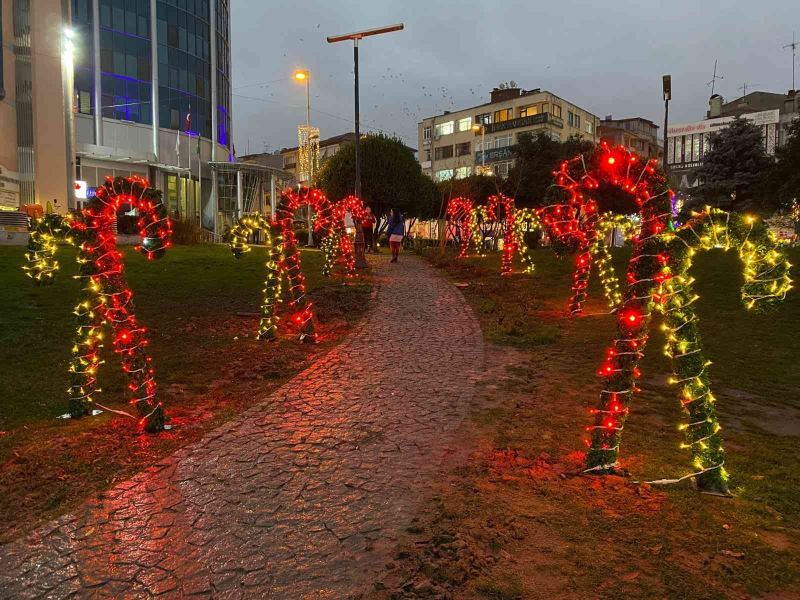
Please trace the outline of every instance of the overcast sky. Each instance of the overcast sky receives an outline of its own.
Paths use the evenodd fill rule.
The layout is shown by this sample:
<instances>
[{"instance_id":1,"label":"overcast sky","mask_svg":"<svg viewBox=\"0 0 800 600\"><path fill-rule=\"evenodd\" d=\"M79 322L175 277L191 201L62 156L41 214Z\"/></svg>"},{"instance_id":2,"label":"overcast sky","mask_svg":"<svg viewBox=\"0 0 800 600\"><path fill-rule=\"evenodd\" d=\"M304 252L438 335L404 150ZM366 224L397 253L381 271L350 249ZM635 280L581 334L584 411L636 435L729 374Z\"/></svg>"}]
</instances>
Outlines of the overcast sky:
<instances>
[{"instance_id":1,"label":"overcast sky","mask_svg":"<svg viewBox=\"0 0 800 600\"><path fill-rule=\"evenodd\" d=\"M791 52L781 47L791 42L793 28L800 40L800 5L797 0L763 0L755 3L736 0L673 0L669 2L621 0L612 2L481 0L232 0L232 38L234 138L238 155L297 145L296 125L305 122L305 89L290 78L294 69L303 67L311 70L312 124L320 127L322 139L353 130L352 42L328 44L325 36L402 22L406 30L362 40L360 56L362 130L376 129L397 135L414 148L417 144L417 123L426 116L486 103L491 87L513 79L524 89L544 88L601 117L611 113L616 117L643 116L663 125L661 74L673 74L672 123L699 121L705 114L715 58L719 60L717 89L727 100L740 96L744 82L750 89L785 93L791 86Z\"/></svg>"}]
</instances>

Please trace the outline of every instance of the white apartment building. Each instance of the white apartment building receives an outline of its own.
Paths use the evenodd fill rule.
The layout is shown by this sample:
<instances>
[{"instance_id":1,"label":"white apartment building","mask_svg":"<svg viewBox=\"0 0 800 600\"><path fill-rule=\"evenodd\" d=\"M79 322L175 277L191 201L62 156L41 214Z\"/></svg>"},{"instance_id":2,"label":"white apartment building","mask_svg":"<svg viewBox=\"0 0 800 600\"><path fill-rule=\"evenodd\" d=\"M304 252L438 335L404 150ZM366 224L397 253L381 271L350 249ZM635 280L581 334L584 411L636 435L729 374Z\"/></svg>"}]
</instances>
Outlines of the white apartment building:
<instances>
[{"instance_id":1,"label":"white apartment building","mask_svg":"<svg viewBox=\"0 0 800 600\"><path fill-rule=\"evenodd\" d=\"M526 91L512 83L492 89L490 103L456 111L446 111L442 114L427 118L418 124L419 160L423 171L437 181L466 177L475 173L493 173L501 177L506 176L514 161L514 151L521 134L545 133L554 139L563 141L574 135L596 142L599 138L598 128L600 120L597 116L550 92L537 89Z\"/></svg>"}]
</instances>

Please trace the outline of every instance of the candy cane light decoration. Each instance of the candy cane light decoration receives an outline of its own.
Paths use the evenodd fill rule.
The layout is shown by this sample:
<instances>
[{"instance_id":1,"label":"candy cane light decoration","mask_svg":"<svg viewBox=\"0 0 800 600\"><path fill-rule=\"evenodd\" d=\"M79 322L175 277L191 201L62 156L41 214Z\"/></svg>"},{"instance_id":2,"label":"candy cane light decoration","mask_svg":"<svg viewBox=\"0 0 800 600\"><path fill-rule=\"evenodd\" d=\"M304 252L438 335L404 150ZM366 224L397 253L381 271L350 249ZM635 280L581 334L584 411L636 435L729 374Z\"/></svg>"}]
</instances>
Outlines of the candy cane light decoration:
<instances>
[{"instance_id":1,"label":"candy cane light decoration","mask_svg":"<svg viewBox=\"0 0 800 600\"><path fill-rule=\"evenodd\" d=\"M468 254L470 244L473 238L472 226L473 218L472 212L474 203L470 199L463 197L457 197L451 199L448 203L446 214L448 219L457 233L459 240L459 258L466 258Z\"/></svg>"},{"instance_id":2,"label":"candy cane light decoration","mask_svg":"<svg viewBox=\"0 0 800 600\"><path fill-rule=\"evenodd\" d=\"M674 483L691 478L702 492L729 494L720 431L695 314L692 305L697 298L692 289L693 279L687 274L695 251L719 247L726 249L736 248L744 265L743 299L749 308L769 306L782 299L790 288L789 264L782 256L774 239L763 224L754 218L712 211L697 214L677 232L671 230L671 194L663 174L656 171L654 160L642 166L627 150L605 148L603 156L609 178L635 197L642 219L641 231L636 238L627 276L628 284L621 309L617 313L618 337L609 349L599 374L604 380L599 407L593 410L594 423L588 427L586 472L604 473L613 472L617 466L622 433L631 401L641 374L639 367L648 339L653 310L664 315L662 328L667 334L666 352L672 361L674 375L669 381L681 388L681 404L688 418L680 427L686 434L685 447L691 449L694 471L677 479L659 480L652 483Z\"/></svg>"},{"instance_id":3,"label":"candy cane light decoration","mask_svg":"<svg viewBox=\"0 0 800 600\"><path fill-rule=\"evenodd\" d=\"M159 191L150 187L146 179L138 177L108 179L76 217L69 222L69 234L64 238L75 238L79 246L80 278L83 282L80 301L74 310L78 323L69 369L72 377L69 393L69 414L74 419L91 413L93 405L135 419L145 431L154 432L164 429L165 417L162 403L156 399L156 384L154 372L146 347L149 342L146 329L137 323L132 302L133 294L124 277L123 255L117 248L114 226L116 215L125 204L139 213L138 227L143 242L135 248L149 259L160 258L171 244L172 228ZM123 371L127 374L130 402L136 409L136 416L125 411L113 410L96 403L95 396L101 391L97 386L97 374L101 361L98 355L106 326L111 329L114 352L119 355ZM31 239L33 248L29 247L27 273L41 283L50 283L57 265L54 260L54 237L66 232L66 226L59 227L58 232L41 220L35 224Z\"/></svg>"}]
</instances>

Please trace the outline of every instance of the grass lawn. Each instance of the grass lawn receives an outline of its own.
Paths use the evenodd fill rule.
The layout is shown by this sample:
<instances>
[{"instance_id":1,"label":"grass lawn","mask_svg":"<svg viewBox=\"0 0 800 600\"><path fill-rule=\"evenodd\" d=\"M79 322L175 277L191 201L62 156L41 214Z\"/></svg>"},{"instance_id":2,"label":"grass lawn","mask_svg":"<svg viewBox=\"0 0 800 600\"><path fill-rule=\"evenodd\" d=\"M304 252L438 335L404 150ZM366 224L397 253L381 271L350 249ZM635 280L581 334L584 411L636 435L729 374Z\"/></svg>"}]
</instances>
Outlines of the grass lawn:
<instances>
[{"instance_id":1,"label":"grass lawn","mask_svg":"<svg viewBox=\"0 0 800 600\"><path fill-rule=\"evenodd\" d=\"M615 332L615 319L607 311L599 284L593 277L586 317L570 318L566 309L570 294L572 259L558 260L545 248L536 252L536 274L499 277L499 256L459 261L450 254L429 257L455 281L470 283L464 292L482 323L488 344L487 371L471 410L476 446L466 467L451 474L438 488L436 516L427 522L379 587L389 594L410 580L419 589L431 585L460 598L798 598L800 593L800 295L794 290L774 314L747 312L740 302L741 269L734 254L717 251L697 255L693 273L700 298L698 310L724 435L733 499L697 494L687 482L662 488L640 482L683 475L691 471L688 453L677 446L683 441L676 425L683 421L675 387L665 384L670 371L657 321L642 368L641 393L636 395L625 430L620 457L631 478L581 476L584 427L591 421L588 409L597 405L602 381L595 373ZM618 273L624 273L628 252L622 249L615 257ZM792 263L800 264L800 251L790 250Z\"/></svg>"},{"instance_id":2,"label":"grass lawn","mask_svg":"<svg viewBox=\"0 0 800 600\"><path fill-rule=\"evenodd\" d=\"M370 287L367 282L343 287L339 278L321 278L322 254L304 250L302 259L309 292L317 311L321 344L305 345L285 335L275 343L255 341L264 275L264 258L259 248L237 261L226 246L172 247L160 261L150 262L130 248L125 249L125 263L139 322L150 330L150 348L159 386L158 393L175 428L158 435L138 434L132 420L107 414L75 421L55 419L67 410L68 364L75 326L72 311L79 294L74 248L62 248L58 255L62 270L53 286L36 288L22 271L24 248L0 246L0 303L4 307L0 325L0 540L10 538L77 503L185 444L198 439L206 431L237 414L306 366L315 356L333 346L368 307ZM125 382L116 356L107 347L99 376L99 402L112 408L128 409Z\"/></svg>"}]
</instances>

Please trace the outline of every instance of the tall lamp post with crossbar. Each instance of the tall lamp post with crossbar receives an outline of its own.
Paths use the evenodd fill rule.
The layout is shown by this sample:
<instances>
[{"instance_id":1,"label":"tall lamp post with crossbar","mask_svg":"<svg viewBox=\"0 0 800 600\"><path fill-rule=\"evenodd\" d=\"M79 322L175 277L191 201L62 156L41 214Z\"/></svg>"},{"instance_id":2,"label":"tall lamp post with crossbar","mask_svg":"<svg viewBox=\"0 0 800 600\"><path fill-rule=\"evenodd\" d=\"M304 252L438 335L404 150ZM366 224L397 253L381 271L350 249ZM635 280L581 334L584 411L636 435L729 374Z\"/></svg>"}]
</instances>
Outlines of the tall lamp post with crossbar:
<instances>
[{"instance_id":1,"label":"tall lamp post with crossbar","mask_svg":"<svg viewBox=\"0 0 800 600\"><path fill-rule=\"evenodd\" d=\"M326 37L329 44L349 40L353 40L354 56L354 100L355 134L355 195L361 199L360 145L359 96L359 40L365 37L386 33L403 30L405 26L401 23L342 35ZM368 266L365 256L365 246L362 227L360 223L355 226L355 267L364 269Z\"/></svg>"}]
</instances>

